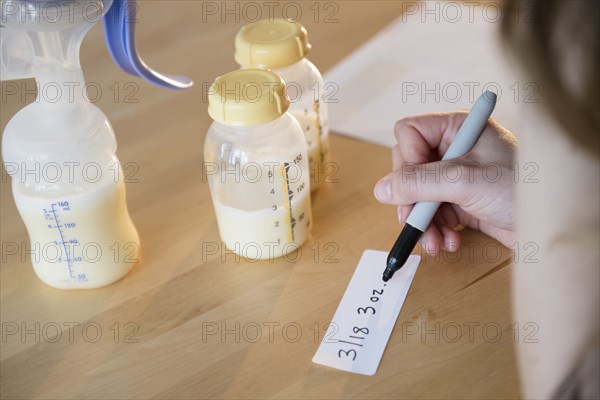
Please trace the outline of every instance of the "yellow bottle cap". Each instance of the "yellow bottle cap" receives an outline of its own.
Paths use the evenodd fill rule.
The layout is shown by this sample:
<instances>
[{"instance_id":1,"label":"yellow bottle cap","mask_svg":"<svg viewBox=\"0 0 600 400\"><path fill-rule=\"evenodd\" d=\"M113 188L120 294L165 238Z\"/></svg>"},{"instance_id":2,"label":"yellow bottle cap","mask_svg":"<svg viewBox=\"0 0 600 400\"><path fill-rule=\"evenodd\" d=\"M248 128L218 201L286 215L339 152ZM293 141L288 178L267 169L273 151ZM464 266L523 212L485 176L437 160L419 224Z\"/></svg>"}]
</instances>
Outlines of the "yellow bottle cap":
<instances>
[{"instance_id":1,"label":"yellow bottle cap","mask_svg":"<svg viewBox=\"0 0 600 400\"><path fill-rule=\"evenodd\" d=\"M217 78L210 87L208 94L208 112L212 119L220 123L231 126L252 126L264 124L274 120L283 115L289 109L290 101L285 91L285 84L280 76L270 71L257 69L245 69L231 72Z\"/></svg>"},{"instance_id":2,"label":"yellow bottle cap","mask_svg":"<svg viewBox=\"0 0 600 400\"><path fill-rule=\"evenodd\" d=\"M262 20L242 27L235 38L235 59L242 67L266 68L270 69L283 67L291 65L305 58L311 47L308 41L307 31L300 23L283 19L274 19L270 20Z\"/></svg>"}]
</instances>

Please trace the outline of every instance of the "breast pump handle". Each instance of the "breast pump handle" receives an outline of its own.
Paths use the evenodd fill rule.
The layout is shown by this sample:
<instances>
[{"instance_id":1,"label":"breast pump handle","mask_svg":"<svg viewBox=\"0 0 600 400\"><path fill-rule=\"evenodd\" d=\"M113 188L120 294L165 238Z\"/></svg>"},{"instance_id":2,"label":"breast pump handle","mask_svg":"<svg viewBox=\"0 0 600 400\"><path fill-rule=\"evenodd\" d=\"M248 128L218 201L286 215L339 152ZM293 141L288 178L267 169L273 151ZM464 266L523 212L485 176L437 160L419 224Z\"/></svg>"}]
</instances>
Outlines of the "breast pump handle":
<instances>
[{"instance_id":1,"label":"breast pump handle","mask_svg":"<svg viewBox=\"0 0 600 400\"><path fill-rule=\"evenodd\" d=\"M190 88L193 84L192 80L184 76L174 76L160 73L148 67L140 57L135 44L135 31L137 11L137 4L136 0L115 0L103 18L105 36L108 49L113 59L120 68L131 75L138 76L158 86L165 88L179 90Z\"/></svg>"},{"instance_id":2,"label":"breast pump handle","mask_svg":"<svg viewBox=\"0 0 600 400\"><path fill-rule=\"evenodd\" d=\"M135 32L137 9L137 2L133 0L110 0L105 2L109 7L103 18L106 43L110 54L119 67L127 73L140 77L158 86L165 88L179 90L190 88L194 84L190 78L183 76L173 76L157 72L147 66L139 56L135 43ZM34 66L35 51L25 31L12 29L7 26L2 26L2 33L0 37L0 80L24 79L33 77L35 73ZM2 19L12 17L27 6L17 1L3 1L1 5L2 11ZM50 4L52 0L39 2Z\"/></svg>"}]
</instances>

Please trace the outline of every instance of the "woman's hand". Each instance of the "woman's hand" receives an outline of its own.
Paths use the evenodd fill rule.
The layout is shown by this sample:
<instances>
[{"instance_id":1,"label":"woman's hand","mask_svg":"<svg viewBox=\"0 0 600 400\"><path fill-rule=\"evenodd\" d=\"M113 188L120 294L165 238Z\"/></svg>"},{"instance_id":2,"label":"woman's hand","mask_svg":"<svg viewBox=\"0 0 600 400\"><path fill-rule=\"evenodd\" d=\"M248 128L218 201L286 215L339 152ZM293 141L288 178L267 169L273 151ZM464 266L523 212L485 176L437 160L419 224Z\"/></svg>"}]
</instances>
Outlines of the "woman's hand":
<instances>
[{"instance_id":1,"label":"woman's hand","mask_svg":"<svg viewBox=\"0 0 600 400\"><path fill-rule=\"evenodd\" d=\"M467 116L465 112L420 115L403 119L396 123L395 133L398 143L393 149L393 172L380 180L375 187L375 196L381 203L397 205L400 223L404 224L415 203L421 201L444 201L429 227L420 239L420 244L428 254L435 255L441 250L456 251L461 244L460 233L454 228L462 226L478 229L508 246L514 244L513 219L514 214L513 191L514 178L513 167L517 140L510 132L492 120L489 121L474 148L462 158L448 161L440 161Z\"/></svg>"}]
</instances>

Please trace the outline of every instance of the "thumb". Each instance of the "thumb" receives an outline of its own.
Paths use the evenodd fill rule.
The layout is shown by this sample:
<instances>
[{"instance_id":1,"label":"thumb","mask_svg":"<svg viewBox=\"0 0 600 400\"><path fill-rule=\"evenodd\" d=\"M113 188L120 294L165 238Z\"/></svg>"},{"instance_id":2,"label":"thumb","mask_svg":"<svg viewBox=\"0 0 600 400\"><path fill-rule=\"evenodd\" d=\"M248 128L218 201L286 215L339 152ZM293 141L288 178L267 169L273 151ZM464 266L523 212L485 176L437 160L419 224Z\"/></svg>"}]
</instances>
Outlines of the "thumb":
<instances>
[{"instance_id":1,"label":"thumb","mask_svg":"<svg viewBox=\"0 0 600 400\"><path fill-rule=\"evenodd\" d=\"M381 202L386 204L405 205L414 204L420 201L426 201L447 202L462 205L477 188L474 166L466 164L458 160L449 160L423 164L404 163L401 169L395 171L380 180L375 187L375 197Z\"/></svg>"}]
</instances>

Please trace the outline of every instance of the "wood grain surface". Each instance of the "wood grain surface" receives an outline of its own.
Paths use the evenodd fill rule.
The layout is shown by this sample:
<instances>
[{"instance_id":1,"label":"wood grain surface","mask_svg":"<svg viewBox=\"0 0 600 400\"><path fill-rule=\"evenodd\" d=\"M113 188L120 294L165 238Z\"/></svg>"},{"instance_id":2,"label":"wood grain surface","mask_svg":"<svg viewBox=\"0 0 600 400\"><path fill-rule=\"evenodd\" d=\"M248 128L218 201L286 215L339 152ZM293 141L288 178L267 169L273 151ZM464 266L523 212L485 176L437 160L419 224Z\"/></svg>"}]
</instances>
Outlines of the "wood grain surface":
<instances>
[{"instance_id":1,"label":"wood grain surface","mask_svg":"<svg viewBox=\"0 0 600 400\"><path fill-rule=\"evenodd\" d=\"M296 262L281 260L248 263L208 246L221 243L207 185L202 176L202 143L210 122L205 97L206 85L219 75L237 67L233 59L233 38L245 19L240 2L239 22L234 15L208 15L207 2L222 8L222 2L180 1L140 1L138 37L140 52L149 64L161 71L190 75L196 86L185 93L163 90L120 72L107 54L100 25L94 28L83 43L82 62L87 81L101 87L101 95L90 94L112 122L119 142L118 159L135 166L127 186L128 206L142 239L141 261L124 279L108 287L89 291L61 291L45 286L34 274L29 260L27 232L15 208L8 175L3 171L1 189L1 239L2 243L1 294L1 398L305 398L515 398L519 396L513 344L525 333L511 321L510 304L511 251L479 232L464 231L465 241L470 245L458 254L423 258L376 375L368 378L318 366L310 362L364 249L389 250L399 232L395 208L380 205L372 195L374 183L391 169L390 150L333 134L331 150L336 170L312 198L314 227ZM313 1L292 3L301 10L314 49L309 57L324 73L402 12L400 1L347 1L317 3L321 15L316 16ZM9 95L4 82L0 116L2 129L13 115L35 96L24 94L34 81L18 81L19 95ZM12 256L4 250L7 243L17 244L22 251ZM286 3L274 9L278 17ZM324 19L334 11L333 21Z\"/></svg>"}]
</instances>

